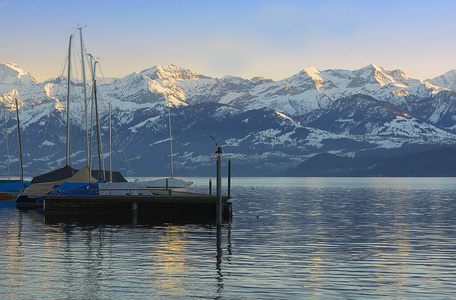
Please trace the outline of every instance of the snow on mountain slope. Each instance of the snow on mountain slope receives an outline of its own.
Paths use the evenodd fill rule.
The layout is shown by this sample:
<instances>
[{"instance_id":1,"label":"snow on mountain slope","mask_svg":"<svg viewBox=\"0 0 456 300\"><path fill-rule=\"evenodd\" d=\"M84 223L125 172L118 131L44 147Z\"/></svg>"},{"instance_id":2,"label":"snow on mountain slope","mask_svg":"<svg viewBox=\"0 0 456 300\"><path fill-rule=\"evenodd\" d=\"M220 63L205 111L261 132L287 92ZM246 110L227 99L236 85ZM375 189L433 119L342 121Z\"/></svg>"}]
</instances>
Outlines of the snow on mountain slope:
<instances>
[{"instance_id":1,"label":"snow on mountain slope","mask_svg":"<svg viewBox=\"0 0 456 300\"><path fill-rule=\"evenodd\" d=\"M5 64L0 64L0 83L8 85L9 84L22 84L26 85L29 84L35 84L36 80L32 77L30 73L25 71L13 62L9 62ZM2 89L0 92L4 92Z\"/></svg>"},{"instance_id":2,"label":"snow on mountain slope","mask_svg":"<svg viewBox=\"0 0 456 300\"><path fill-rule=\"evenodd\" d=\"M420 99L412 103L411 104L411 109L421 118L432 124L444 129L449 130L452 132L456 132L456 92L448 90L439 93L428 98Z\"/></svg>"},{"instance_id":3,"label":"snow on mountain slope","mask_svg":"<svg viewBox=\"0 0 456 300\"><path fill-rule=\"evenodd\" d=\"M265 84L255 87L245 95L226 103L242 109L254 109L262 107L269 107L292 116L297 116L306 114L317 109L326 109L334 100L358 93L366 94L381 100L406 107L409 98L414 97L422 98L431 96L446 89L418 80L409 78L405 73L399 70L389 71L375 65L370 65L361 69L352 71L344 70L333 70L319 71L314 68L305 69L292 77L273 83Z\"/></svg>"},{"instance_id":4,"label":"snow on mountain slope","mask_svg":"<svg viewBox=\"0 0 456 300\"><path fill-rule=\"evenodd\" d=\"M421 138L423 143L425 142L439 143L456 142L456 135L448 132L428 123L424 120L411 115L408 111L400 107L384 101L380 101L370 96L358 94L348 97L340 98L332 103L327 109L322 111L319 116L315 121L309 123L309 125L336 133L350 135L379 136L404 137L416 139Z\"/></svg>"},{"instance_id":5,"label":"snow on mountain slope","mask_svg":"<svg viewBox=\"0 0 456 300\"><path fill-rule=\"evenodd\" d=\"M136 169L153 170L166 170L169 159L169 134L166 103L171 103L172 124L176 153L176 166L187 170L191 175L198 171L202 163L207 172L213 165L205 162L213 159L213 143L207 136L215 136L228 155L239 160L243 174L255 174L255 169L266 174L290 167L315 153L327 152L350 156L362 153L389 151L412 151L416 146L456 144L455 136L448 131L456 131L456 92L408 77L400 70L389 71L375 65L355 70L330 70L320 71L315 68L308 68L288 78L275 82L262 78L245 79L232 76L212 78L172 65L146 69L138 73L133 73L109 83L97 85L99 94L100 119L104 127L107 123L107 103L112 103L114 127L127 153ZM66 118L67 78L61 77L39 83L25 78L33 78L13 65L4 68L0 75L0 100L7 109L15 109L15 96L18 100L23 130L30 156L39 156L34 161L43 170L48 170L64 159ZM80 132L85 126L82 86L78 80L71 83L71 130L77 155L75 162L84 163L84 138ZM7 123L14 128L13 113L7 115ZM14 130L9 138L14 145ZM101 137L106 138L106 128ZM91 98L90 86L87 97Z\"/></svg>"},{"instance_id":6,"label":"snow on mountain slope","mask_svg":"<svg viewBox=\"0 0 456 300\"><path fill-rule=\"evenodd\" d=\"M432 79L430 79L424 80L436 86L447 88L452 90L456 90L456 70L450 70L444 74L436 77Z\"/></svg>"},{"instance_id":7,"label":"snow on mountain slope","mask_svg":"<svg viewBox=\"0 0 456 300\"><path fill-rule=\"evenodd\" d=\"M267 107L293 117L305 115L318 110L325 109L335 100L355 94L359 92L405 108L410 106L410 102L429 97L447 89L407 77L405 73L399 70L389 71L373 64L355 71L341 70L332 70L320 71L315 68L304 69L297 74L283 80L275 82L263 79L249 80L231 76L226 76L220 79L197 74L187 69L171 65L161 67L157 66L144 70L139 73L133 73L117 80L110 84L99 85L99 89L106 100L118 106L127 102L133 107L137 104L142 105L160 105L169 101L173 106L190 105L207 102L216 102L230 105L239 109L258 109Z\"/></svg>"}]
</instances>

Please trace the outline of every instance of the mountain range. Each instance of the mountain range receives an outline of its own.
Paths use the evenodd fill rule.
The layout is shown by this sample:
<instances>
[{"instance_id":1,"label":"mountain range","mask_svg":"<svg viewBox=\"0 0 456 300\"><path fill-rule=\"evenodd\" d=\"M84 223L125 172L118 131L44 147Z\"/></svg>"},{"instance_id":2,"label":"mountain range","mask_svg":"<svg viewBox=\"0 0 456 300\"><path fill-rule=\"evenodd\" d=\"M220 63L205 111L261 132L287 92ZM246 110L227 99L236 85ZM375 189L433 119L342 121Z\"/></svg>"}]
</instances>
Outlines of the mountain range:
<instances>
[{"instance_id":1,"label":"mountain range","mask_svg":"<svg viewBox=\"0 0 456 300\"><path fill-rule=\"evenodd\" d=\"M215 145L223 147L223 159L233 161L233 176L376 176L389 175L382 171L368 166L388 159L410 155L416 164L422 164L422 156L412 154L450 147L456 145L456 70L426 81L410 78L401 70L388 70L373 64L357 70L332 69L320 71L315 68L305 69L286 79L275 81L260 76L250 79L231 76L212 78L175 65L157 66L116 79L97 78L97 87L103 154L106 159L108 152L108 103L112 105L114 169L119 170L126 176L171 176L169 121L172 125L174 176L213 176L215 171ZM17 132L15 114L17 97L22 135L25 176L35 176L65 165L67 96L68 78L61 76L38 83L30 73L11 63L0 64L0 99L6 121L11 170L18 170L17 148ZM70 99L72 167L81 168L86 162L86 130L85 105L81 80L71 79ZM344 161L342 169L339 163L326 165L327 172L319 172L317 167L314 173L296 171L312 161L332 160ZM1 153L0 174L7 174L6 147ZM347 172L359 167L378 171L373 173ZM453 155L451 151L443 151L441 155ZM96 134L92 138L96 152ZM87 95L92 98L92 84Z\"/></svg>"}]
</instances>

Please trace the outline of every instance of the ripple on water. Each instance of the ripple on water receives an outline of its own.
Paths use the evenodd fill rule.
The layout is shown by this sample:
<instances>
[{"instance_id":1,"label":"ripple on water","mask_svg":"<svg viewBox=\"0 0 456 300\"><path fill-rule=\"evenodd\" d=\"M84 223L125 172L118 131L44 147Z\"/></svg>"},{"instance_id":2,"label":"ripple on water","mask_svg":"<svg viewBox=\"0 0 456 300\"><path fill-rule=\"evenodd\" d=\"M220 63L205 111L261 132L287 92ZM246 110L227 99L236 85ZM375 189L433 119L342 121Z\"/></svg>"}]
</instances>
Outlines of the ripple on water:
<instances>
[{"instance_id":1,"label":"ripple on water","mask_svg":"<svg viewBox=\"0 0 456 300\"><path fill-rule=\"evenodd\" d=\"M163 298L225 298L229 299L256 298L295 298L353 298L362 299L370 297L449 299L455 293L456 267L454 260L456 253L456 178L446 178L427 180L420 178L245 178L233 180L232 200L234 214L232 223L223 227L218 238L216 228L211 225L116 226L112 225L82 226L75 224L46 225L41 214L36 211L19 212L11 201L0 201L0 270L0 288L7 299L30 298L62 299ZM194 190L206 192L207 186L199 183Z\"/></svg>"}]
</instances>

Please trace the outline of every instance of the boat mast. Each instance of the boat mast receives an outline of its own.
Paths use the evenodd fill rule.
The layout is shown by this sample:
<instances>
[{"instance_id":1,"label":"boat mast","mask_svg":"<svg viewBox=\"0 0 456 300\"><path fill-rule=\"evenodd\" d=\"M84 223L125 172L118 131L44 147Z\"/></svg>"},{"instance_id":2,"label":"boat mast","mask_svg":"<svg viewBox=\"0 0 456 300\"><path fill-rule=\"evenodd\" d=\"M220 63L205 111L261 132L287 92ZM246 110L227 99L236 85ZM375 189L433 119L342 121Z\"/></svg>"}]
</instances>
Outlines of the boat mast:
<instances>
[{"instance_id":1,"label":"boat mast","mask_svg":"<svg viewBox=\"0 0 456 300\"><path fill-rule=\"evenodd\" d=\"M90 157L89 148L89 136L88 115L87 95L86 88L86 80L85 67L84 58L85 54L82 35L82 28L84 27L79 27L80 34L81 52L82 71L83 79L83 86L84 98L85 108L86 128L86 143L87 159L87 163L89 166L89 179L90 177L91 169L90 160L89 155Z\"/></svg>"},{"instance_id":2,"label":"boat mast","mask_svg":"<svg viewBox=\"0 0 456 300\"><path fill-rule=\"evenodd\" d=\"M92 97L90 113L90 130L89 137L90 141L89 150L90 155L89 156L89 163L90 167L92 165L93 155L93 149L92 151L93 145L93 122L94 100L93 102L94 96L94 92L93 83L95 79L95 67L93 63L93 57L91 54L87 54L87 55L90 59L91 72L92 76Z\"/></svg>"},{"instance_id":3,"label":"boat mast","mask_svg":"<svg viewBox=\"0 0 456 300\"><path fill-rule=\"evenodd\" d=\"M8 141L7 132L6 115L6 114L4 114L4 118L5 132L5 140L6 144L7 160L8 176L8 180L11 180L10 171L9 153ZM6 109L5 112L6 113Z\"/></svg>"},{"instance_id":4,"label":"boat mast","mask_svg":"<svg viewBox=\"0 0 456 300\"><path fill-rule=\"evenodd\" d=\"M66 165L69 166L70 164L70 88L71 68L71 47L73 35L70 35L69 43L68 58L68 76L67 107L67 131L66 152Z\"/></svg>"},{"instance_id":5,"label":"boat mast","mask_svg":"<svg viewBox=\"0 0 456 300\"><path fill-rule=\"evenodd\" d=\"M97 141L98 151L99 169L99 176L102 172L101 154L100 145L100 134L98 110L97 100L96 85L96 80L94 80L93 84L94 92L95 110L96 114L95 112L97 131Z\"/></svg>"},{"instance_id":6,"label":"boat mast","mask_svg":"<svg viewBox=\"0 0 456 300\"><path fill-rule=\"evenodd\" d=\"M112 162L112 127L111 108L111 103L109 103L109 156L110 178L109 182L113 183L113 179Z\"/></svg>"},{"instance_id":7,"label":"boat mast","mask_svg":"<svg viewBox=\"0 0 456 300\"><path fill-rule=\"evenodd\" d=\"M17 97L15 97L16 105L17 124L18 137L19 155L19 165L20 179L22 183L23 181L23 170L22 153L20 129L19 113L19 109Z\"/></svg>"},{"instance_id":8,"label":"boat mast","mask_svg":"<svg viewBox=\"0 0 456 300\"><path fill-rule=\"evenodd\" d=\"M99 160L100 166L99 164L100 171L104 172L103 177L104 180L106 180L106 171L104 162L103 147L101 137L101 129L99 121L98 104L97 100L96 83L96 65L99 61L95 61L93 65L93 86L95 105L96 122L97 130L97 140L99 155Z\"/></svg>"},{"instance_id":9,"label":"boat mast","mask_svg":"<svg viewBox=\"0 0 456 300\"><path fill-rule=\"evenodd\" d=\"M170 108L171 104L167 96L166 100L167 100L169 125L170 144L170 150L171 168L171 178L173 178L173 157L172 142L173 138L172 140L171 122ZM165 96L166 98L166 95Z\"/></svg>"}]
</instances>

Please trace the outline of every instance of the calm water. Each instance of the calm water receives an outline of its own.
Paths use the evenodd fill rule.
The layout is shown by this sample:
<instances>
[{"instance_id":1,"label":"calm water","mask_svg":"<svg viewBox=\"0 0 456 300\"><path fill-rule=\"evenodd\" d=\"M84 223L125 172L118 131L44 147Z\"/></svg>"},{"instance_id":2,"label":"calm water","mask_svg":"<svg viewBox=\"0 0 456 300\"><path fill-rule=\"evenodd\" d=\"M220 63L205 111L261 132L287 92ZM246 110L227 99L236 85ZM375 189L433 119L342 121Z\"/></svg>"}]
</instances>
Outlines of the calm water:
<instances>
[{"instance_id":1,"label":"calm water","mask_svg":"<svg viewBox=\"0 0 456 300\"><path fill-rule=\"evenodd\" d=\"M453 298L456 294L456 178L233 178L233 220L218 232L215 226L205 225L121 226L117 225L83 226L75 224L47 225L42 215L37 211L19 212L11 201L0 201L0 290L2 299L109 299L196 298L243 299L247 298L296 299L360 299L385 297L394 299ZM194 191L207 191L207 179L195 179Z\"/></svg>"}]
</instances>

